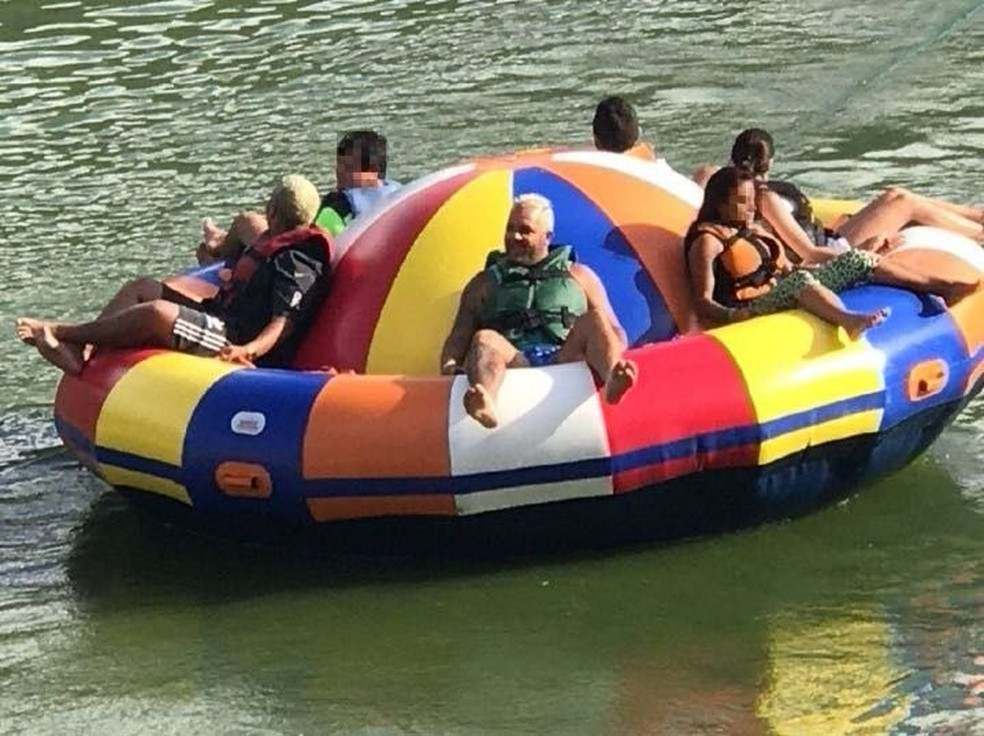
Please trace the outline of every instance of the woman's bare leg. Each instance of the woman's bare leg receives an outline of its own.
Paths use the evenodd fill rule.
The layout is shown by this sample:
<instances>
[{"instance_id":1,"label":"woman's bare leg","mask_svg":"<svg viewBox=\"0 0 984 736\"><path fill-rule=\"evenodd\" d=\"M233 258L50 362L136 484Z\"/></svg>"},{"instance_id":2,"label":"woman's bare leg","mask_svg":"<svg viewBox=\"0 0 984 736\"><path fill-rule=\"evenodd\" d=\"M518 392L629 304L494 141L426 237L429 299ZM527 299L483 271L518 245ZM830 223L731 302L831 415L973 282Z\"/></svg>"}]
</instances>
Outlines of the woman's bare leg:
<instances>
[{"instance_id":1,"label":"woman's bare leg","mask_svg":"<svg viewBox=\"0 0 984 736\"><path fill-rule=\"evenodd\" d=\"M816 282L805 287L797 294L797 301L802 308L827 322L843 328L851 339L856 339L866 330L884 321L888 314L887 310L882 309L871 313L854 312L847 309L837 294Z\"/></svg>"},{"instance_id":2,"label":"woman's bare leg","mask_svg":"<svg viewBox=\"0 0 984 736\"><path fill-rule=\"evenodd\" d=\"M932 274L928 274L896 261L882 259L872 272L870 278L874 282L904 288L919 292L936 294L943 298L946 303L951 306L956 302L974 292L980 285L980 279L969 279L958 281L943 279Z\"/></svg>"},{"instance_id":3,"label":"woman's bare leg","mask_svg":"<svg viewBox=\"0 0 984 736\"><path fill-rule=\"evenodd\" d=\"M981 211L941 202L916 194L904 189L892 187L888 189L841 225L839 231L854 247L869 238L884 233L894 233L910 223L939 227L970 238L980 239L984 230L984 215Z\"/></svg>"}]
</instances>

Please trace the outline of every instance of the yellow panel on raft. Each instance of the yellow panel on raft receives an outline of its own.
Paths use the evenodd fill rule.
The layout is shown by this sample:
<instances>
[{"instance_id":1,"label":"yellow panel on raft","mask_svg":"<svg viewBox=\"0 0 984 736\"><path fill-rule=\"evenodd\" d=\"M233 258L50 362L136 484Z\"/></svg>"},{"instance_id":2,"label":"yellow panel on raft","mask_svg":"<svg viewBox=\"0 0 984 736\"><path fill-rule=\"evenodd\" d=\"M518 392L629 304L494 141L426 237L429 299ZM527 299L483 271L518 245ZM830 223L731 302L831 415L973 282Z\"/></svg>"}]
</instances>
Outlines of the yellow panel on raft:
<instances>
[{"instance_id":1,"label":"yellow panel on raft","mask_svg":"<svg viewBox=\"0 0 984 736\"><path fill-rule=\"evenodd\" d=\"M104 480L114 486L123 486L163 495L191 506L191 500L185 487L171 480L149 474L108 465L102 465L100 469Z\"/></svg>"},{"instance_id":2,"label":"yellow panel on raft","mask_svg":"<svg viewBox=\"0 0 984 736\"><path fill-rule=\"evenodd\" d=\"M142 459L180 466L186 431L192 414L204 394L219 378L241 368L219 360L195 357L175 352L162 352L139 362L127 371L113 387L104 403L97 422L95 442L98 447L129 454ZM189 502L185 489L169 480L141 472L100 464L100 472L112 484L126 485Z\"/></svg>"},{"instance_id":3,"label":"yellow panel on raft","mask_svg":"<svg viewBox=\"0 0 984 736\"><path fill-rule=\"evenodd\" d=\"M884 355L863 339L849 340L845 333L802 311L790 311L710 331L733 356L745 380L755 415L760 425L883 390ZM876 432L880 427L883 410L869 408L794 429L763 440L759 449L759 464L766 464L800 451L807 447L862 434Z\"/></svg>"},{"instance_id":4,"label":"yellow panel on raft","mask_svg":"<svg viewBox=\"0 0 984 736\"><path fill-rule=\"evenodd\" d=\"M436 374L439 353L455 315L462 288L484 266L487 253L501 248L512 191L512 172L507 170L485 172L469 182L451 196L425 227L412 246L413 258L404 261L391 288L374 332L365 372L372 374L389 373ZM420 293L428 294L427 299L420 299Z\"/></svg>"},{"instance_id":5,"label":"yellow panel on raft","mask_svg":"<svg viewBox=\"0 0 984 736\"><path fill-rule=\"evenodd\" d=\"M810 203L815 216L827 227L834 229L845 219L859 210L864 204L855 200L835 199L819 199L811 198Z\"/></svg>"}]
</instances>

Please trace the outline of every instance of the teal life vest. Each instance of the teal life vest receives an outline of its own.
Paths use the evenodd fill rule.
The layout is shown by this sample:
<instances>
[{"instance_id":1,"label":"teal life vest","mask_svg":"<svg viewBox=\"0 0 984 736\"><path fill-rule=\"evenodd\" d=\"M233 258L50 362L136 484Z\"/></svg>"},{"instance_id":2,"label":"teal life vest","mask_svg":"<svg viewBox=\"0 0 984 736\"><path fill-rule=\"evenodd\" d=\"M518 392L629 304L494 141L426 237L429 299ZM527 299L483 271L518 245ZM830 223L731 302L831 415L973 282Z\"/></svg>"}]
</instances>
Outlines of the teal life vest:
<instances>
[{"instance_id":1,"label":"teal life vest","mask_svg":"<svg viewBox=\"0 0 984 736\"><path fill-rule=\"evenodd\" d=\"M479 327L496 330L520 350L535 344L561 344L565 341L576 318L587 311L587 301L583 289L571 275L569 268L574 259L572 247L559 245L551 248L547 256L532 267L509 262L505 253L491 253L487 270L494 279L496 284L489 298L484 302Z\"/></svg>"}]
</instances>

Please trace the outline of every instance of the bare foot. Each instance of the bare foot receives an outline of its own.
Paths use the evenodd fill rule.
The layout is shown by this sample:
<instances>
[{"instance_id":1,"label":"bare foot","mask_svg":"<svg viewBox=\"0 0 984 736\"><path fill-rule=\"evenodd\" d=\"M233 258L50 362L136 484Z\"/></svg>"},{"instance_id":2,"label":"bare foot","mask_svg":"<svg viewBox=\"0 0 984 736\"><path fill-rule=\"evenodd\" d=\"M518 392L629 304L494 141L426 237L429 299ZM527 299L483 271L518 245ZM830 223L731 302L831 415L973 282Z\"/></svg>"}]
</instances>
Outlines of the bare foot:
<instances>
[{"instance_id":1,"label":"bare foot","mask_svg":"<svg viewBox=\"0 0 984 736\"><path fill-rule=\"evenodd\" d=\"M615 363L610 372L604 388L605 401L610 404L617 404L626 392L633 387L637 379L638 367L633 361L623 359Z\"/></svg>"},{"instance_id":2,"label":"bare foot","mask_svg":"<svg viewBox=\"0 0 984 736\"><path fill-rule=\"evenodd\" d=\"M222 242L227 232L220 227L210 218L205 218L202 223L202 243L206 245L209 249L213 249L219 246Z\"/></svg>"},{"instance_id":3,"label":"bare foot","mask_svg":"<svg viewBox=\"0 0 984 736\"><path fill-rule=\"evenodd\" d=\"M49 324L41 322L34 332L35 345L38 351L46 360L70 375L76 375L82 371L83 363L81 347L60 342L54 335Z\"/></svg>"},{"instance_id":4,"label":"bare foot","mask_svg":"<svg viewBox=\"0 0 984 736\"><path fill-rule=\"evenodd\" d=\"M210 218L205 218L202 224L202 239L196 252L196 256L200 265L208 265L223 260L218 252L222 245L227 234L226 231L221 228Z\"/></svg>"},{"instance_id":5,"label":"bare foot","mask_svg":"<svg viewBox=\"0 0 984 736\"><path fill-rule=\"evenodd\" d=\"M493 399L484 386L477 384L468 388L463 397L463 402L466 413L477 421L483 426L490 429L498 426L498 418L496 413Z\"/></svg>"},{"instance_id":6,"label":"bare foot","mask_svg":"<svg viewBox=\"0 0 984 736\"><path fill-rule=\"evenodd\" d=\"M15 335L24 343L31 346L35 346L35 331L41 328L44 323L40 320L29 318L18 318L15 322Z\"/></svg>"},{"instance_id":7,"label":"bare foot","mask_svg":"<svg viewBox=\"0 0 984 736\"><path fill-rule=\"evenodd\" d=\"M888 317L889 311L886 309L881 309L876 312L867 314L861 313L849 313L841 324L850 339L855 340L859 338L863 332L870 328L882 323Z\"/></svg>"}]
</instances>

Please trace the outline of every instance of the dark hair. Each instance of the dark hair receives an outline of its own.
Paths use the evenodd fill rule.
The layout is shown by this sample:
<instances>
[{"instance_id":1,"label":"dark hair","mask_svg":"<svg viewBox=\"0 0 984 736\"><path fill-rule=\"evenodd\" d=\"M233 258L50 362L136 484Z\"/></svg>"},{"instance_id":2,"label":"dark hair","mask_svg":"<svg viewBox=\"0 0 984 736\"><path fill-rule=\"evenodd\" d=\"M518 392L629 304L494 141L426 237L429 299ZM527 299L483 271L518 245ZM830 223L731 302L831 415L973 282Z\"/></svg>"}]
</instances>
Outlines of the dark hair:
<instances>
[{"instance_id":1,"label":"dark hair","mask_svg":"<svg viewBox=\"0 0 984 736\"><path fill-rule=\"evenodd\" d=\"M770 163L774 153L774 145L772 136L765 129L751 128L740 133L735 140L731 152L731 161L734 166L744 169L754 176L761 176L768 172Z\"/></svg>"},{"instance_id":2,"label":"dark hair","mask_svg":"<svg viewBox=\"0 0 984 736\"><path fill-rule=\"evenodd\" d=\"M596 108L592 124L592 128L598 149L620 153L632 147L637 143L640 132L637 116L634 107L621 96L610 96L601 100Z\"/></svg>"},{"instance_id":3,"label":"dark hair","mask_svg":"<svg viewBox=\"0 0 984 736\"><path fill-rule=\"evenodd\" d=\"M361 171L376 172L381 177L385 177L387 165L387 140L385 136L372 130L356 130L346 132L340 139L336 148L336 156L343 156L358 155L357 163Z\"/></svg>"},{"instance_id":4,"label":"dark hair","mask_svg":"<svg viewBox=\"0 0 984 736\"><path fill-rule=\"evenodd\" d=\"M685 244L696 238L696 229L699 224L707 222L714 223L721 222L721 208L731 194L742 182L753 180L752 174L745 169L729 166L720 169L712 175L705 186L703 203L688 231L685 238Z\"/></svg>"}]
</instances>

